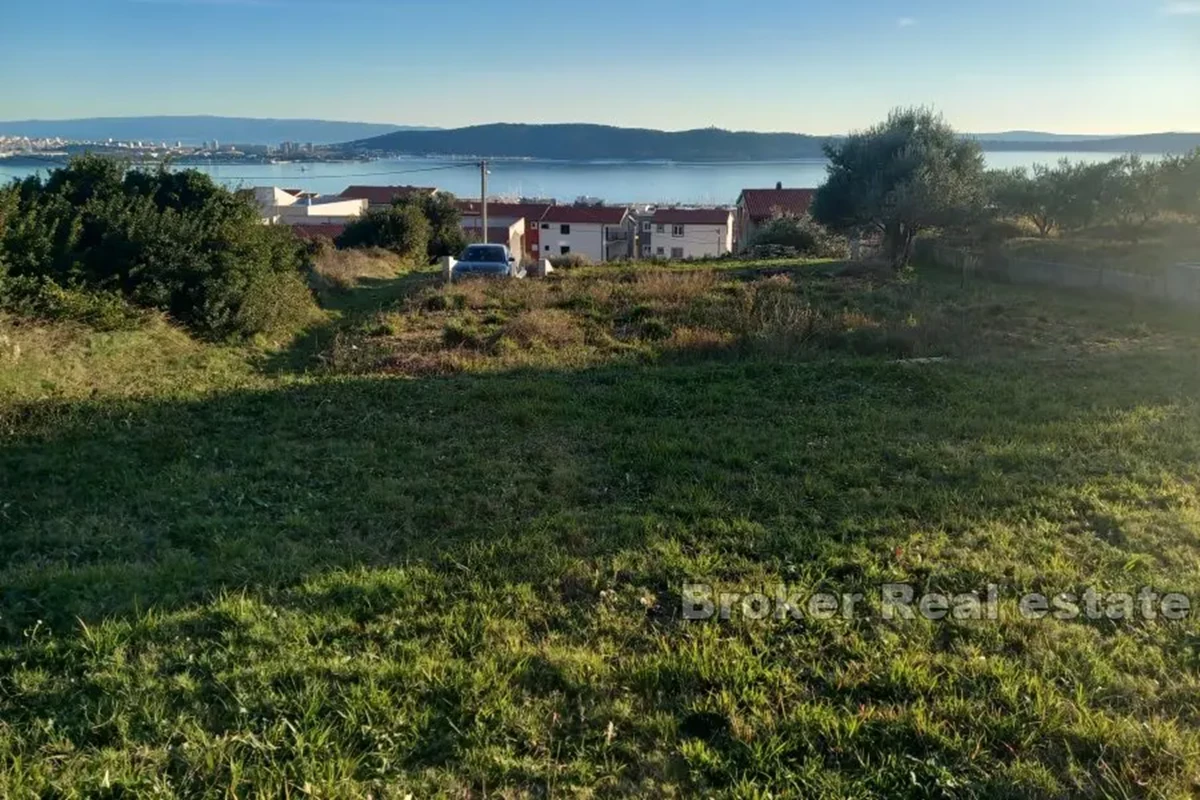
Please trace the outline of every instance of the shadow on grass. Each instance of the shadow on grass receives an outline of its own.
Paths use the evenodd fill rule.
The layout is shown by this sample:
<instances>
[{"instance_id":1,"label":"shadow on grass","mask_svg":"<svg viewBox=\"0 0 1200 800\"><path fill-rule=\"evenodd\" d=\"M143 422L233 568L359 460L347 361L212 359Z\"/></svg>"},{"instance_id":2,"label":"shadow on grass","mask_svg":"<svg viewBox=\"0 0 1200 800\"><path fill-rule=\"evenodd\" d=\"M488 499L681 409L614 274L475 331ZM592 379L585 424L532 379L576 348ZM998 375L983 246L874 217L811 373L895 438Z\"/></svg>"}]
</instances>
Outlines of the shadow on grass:
<instances>
[{"instance_id":1,"label":"shadow on grass","mask_svg":"<svg viewBox=\"0 0 1200 800\"><path fill-rule=\"evenodd\" d=\"M237 392L196 401L27 407L14 415L20 432L0 448L0 473L5 476L0 544L0 632L13 637L37 619L57 629L150 607L171 609L226 589L273 589L334 568L420 562L456 570L470 557L510 581L545 580L554 553L592 559L627 548L642 549L657 531L694 532L705 545L758 558L799 561L887 539L915 525L954 524L1037 501L1067 455L1043 447L1048 436L1095 436L1088 422L1116 409L1177 401L1181 377L1154 359L1111 356L1054 385L1054 368L911 368L875 360L802 364L780 360L712 361L657 367L629 365L572 372L531 370L419 380L345 379L266 392ZM979 446L986 439L1022 450L1024 462ZM1123 458L1102 449L1094 464Z\"/></svg>"}]
</instances>

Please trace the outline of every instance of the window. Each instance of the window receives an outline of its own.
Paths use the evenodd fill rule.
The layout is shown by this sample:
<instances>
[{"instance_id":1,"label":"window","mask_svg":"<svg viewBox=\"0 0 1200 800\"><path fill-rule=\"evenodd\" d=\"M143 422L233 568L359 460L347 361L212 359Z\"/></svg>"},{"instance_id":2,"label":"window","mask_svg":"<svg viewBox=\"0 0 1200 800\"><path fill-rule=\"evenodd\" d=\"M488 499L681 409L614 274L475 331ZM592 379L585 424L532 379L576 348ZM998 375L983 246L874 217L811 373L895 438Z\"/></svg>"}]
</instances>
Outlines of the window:
<instances>
[{"instance_id":1,"label":"window","mask_svg":"<svg viewBox=\"0 0 1200 800\"><path fill-rule=\"evenodd\" d=\"M651 232L652 227L652 223L649 221L643 221L641 228L643 232Z\"/></svg>"},{"instance_id":2,"label":"window","mask_svg":"<svg viewBox=\"0 0 1200 800\"><path fill-rule=\"evenodd\" d=\"M570 235L570 224L561 224L560 227L560 235Z\"/></svg>"},{"instance_id":3,"label":"window","mask_svg":"<svg viewBox=\"0 0 1200 800\"><path fill-rule=\"evenodd\" d=\"M684 230L685 230L683 225L672 225L672 236L677 238L685 236Z\"/></svg>"},{"instance_id":4,"label":"window","mask_svg":"<svg viewBox=\"0 0 1200 800\"><path fill-rule=\"evenodd\" d=\"M641 252L643 256L650 256L652 253L652 247L649 245L642 245Z\"/></svg>"},{"instance_id":5,"label":"window","mask_svg":"<svg viewBox=\"0 0 1200 800\"><path fill-rule=\"evenodd\" d=\"M560 246L560 254L565 255L569 254L571 252L571 248L568 246Z\"/></svg>"},{"instance_id":6,"label":"window","mask_svg":"<svg viewBox=\"0 0 1200 800\"><path fill-rule=\"evenodd\" d=\"M671 258L675 259L678 258L683 258L684 254L684 249L681 247L673 247L671 250Z\"/></svg>"},{"instance_id":7,"label":"window","mask_svg":"<svg viewBox=\"0 0 1200 800\"><path fill-rule=\"evenodd\" d=\"M546 244L544 247L545 252L549 252L550 250L550 245Z\"/></svg>"},{"instance_id":8,"label":"window","mask_svg":"<svg viewBox=\"0 0 1200 800\"><path fill-rule=\"evenodd\" d=\"M551 226L547 223L542 223L541 225L541 229L544 230L549 230Z\"/></svg>"},{"instance_id":9,"label":"window","mask_svg":"<svg viewBox=\"0 0 1200 800\"><path fill-rule=\"evenodd\" d=\"M661 256L665 254L664 248L662 247L658 247L656 251L656 255Z\"/></svg>"},{"instance_id":10,"label":"window","mask_svg":"<svg viewBox=\"0 0 1200 800\"><path fill-rule=\"evenodd\" d=\"M656 232L661 234L665 232L665 227L663 224L659 224L658 226L657 224Z\"/></svg>"}]
</instances>

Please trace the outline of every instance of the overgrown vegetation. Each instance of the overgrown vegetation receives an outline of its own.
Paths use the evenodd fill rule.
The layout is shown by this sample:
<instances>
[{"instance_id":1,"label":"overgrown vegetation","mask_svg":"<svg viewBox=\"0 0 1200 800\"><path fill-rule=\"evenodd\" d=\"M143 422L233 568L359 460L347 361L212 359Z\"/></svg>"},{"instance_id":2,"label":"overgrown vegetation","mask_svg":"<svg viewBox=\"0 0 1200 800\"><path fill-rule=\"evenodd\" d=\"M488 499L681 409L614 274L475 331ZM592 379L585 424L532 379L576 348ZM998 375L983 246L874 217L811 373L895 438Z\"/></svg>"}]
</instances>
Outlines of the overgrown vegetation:
<instances>
[{"instance_id":1,"label":"overgrown vegetation","mask_svg":"<svg viewBox=\"0 0 1200 800\"><path fill-rule=\"evenodd\" d=\"M372 209L362 217L349 224L336 242L339 248L357 248L366 247L388 249L407 259L424 260L431 263L442 256L459 256L466 244L466 236L461 226L461 213L452 194L441 192L434 195L399 199L386 209Z\"/></svg>"},{"instance_id":2,"label":"overgrown vegetation","mask_svg":"<svg viewBox=\"0 0 1200 800\"><path fill-rule=\"evenodd\" d=\"M863 232L882 237L892 267L897 270L909 265L916 236L925 230L958 227L976 218L984 202L983 155L978 143L957 133L941 116L928 109L900 109L893 111L885 122L824 147L830 163L828 178L815 195L812 214L816 221L837 231Z\"/></svg>"},{"instance_id":3,"label":"overgrown vegetation","mask_svg":"<svg viewBox=\"0 0 1200 800\"><path fill-rule=\"evenodd\" d=\"M1172 261L1196 259L1200 241L1200 151L1150 160L1132 154L1100 163L1072 163L1068 161L1026 169L984 171L982 154L976 142L960 135L939 116L926 109L898 109L881 124L827 147L830 179L817 190L813 208L814 220L835 230L880 239L886 256L898 270L911 260L915 238L923 232L934 232L958 244L1093 266L1113 266L1139 272L1157 271Z\"/></svg>"},{"instance_id":4,"label":"overgrown vegetation","mask_svg":"<svg viewBox=\"0 0 1200 800\"><path fill-rule=\"evenodd\" d=\"M0 320L0 520L0 796L555 796L1054 797L1184 797L1200 773L1198 622L1024 619L1014 605L1021 592L1158 589L1200 593L1196 321L1093 297L1053 293L829 264L755 269L733 264L670 270L580 268L547 281L466 282L444 287L434 273L354 278L329 296L341 312L298 359L197 342L157 319L132 332ZM690 580L741 590L784 582L798 589L865 593L890 580L948 593L1001 586L997 621L884 621L871 600L857 619L688 622L680 618L680 586Z\"/></svg>"},{"instance_id":5,"label":"overgrown vegetation","mask_svg":"<svg viewBox=\"0 0 1200 800\"><path fill-rule=\"evenodd\" d=\"M975 283L932 271L813 261L581 266L544 280L443 282L417 240L396 249L293 249L206 181L117 171L88 161L0 196L0 595L0 798L168 796L379 798L459 796L1180 798L1200 791L1200 619L1027 618L1016 602L1025 593L1177 591L1200 600L1200 325L1193 316L1098 296ZM685 582L731 591L862 594L856 616L686 621L680 613ZM208 341L224 329L151 301L157 285L195 287L193 313L231 296L244 333L273 327L315 295L325 307L288 346ZM885 619L878 588L889 582L945 594L997 590L996 619ZM396 208L386 218L431 231L437 213ZM934 217L897 215L879 229L904 237ZM942 182L925 174L897 182L893 201ZM263 276L288 275L263 292L241 291ZM777 222L789 235L809 222Z\"/></svg>"},{"instance_id":6,"label":"overgrown vegetation","mask_svg":"<svg viewBox=\"0 0 1200 800\"><path fill-rule=\"evenodd\" d=\"M35 176L0 190L0 297L8 309L56 317L64 315L111 327L127 314L123 304L165 312L200 335L218 337L292 332L317 312L303 279L304 261L300 244L287 228L261 225L253 205L196 171L150 172L129 169L127 164L100 157L80 157L44 180Z\"/></svg>"},{"instance_id":7,"label":"overgrown vegetation","mask_svg":"<svg viewBox=\"0 0 1200 800\"><path fill-rule=\"evenodd\" d=\"M778 214L771 219L759 226L750 245L751 255L764 258L790 257L795 258L803 257L827 259L843 259L849 256L849 246L845 237L836 235L817 223L809 216L798 216L786 214Z\"/></svg>"},{"instance_id":8,"label":"overgrown vegetation","mask_svg":"<svg viewBox=\"0 0 1200 800\"><path fill-rule=\"evenodd\" d=\"M1168 156L1155 162L1132 155L1094 164L1074 163L1064 160L1054 166L1038 165L1030 172L1023 168L989 173L990 195L994 209L1002 214L1031 222L1043 238L1055 233L1080 231L1100 225L1111 225L1118 238L1139 239L1153 222L1169 215L1194 218L1200 217L1200 150L1187 156Z\"/></svg>"}]
</instances>

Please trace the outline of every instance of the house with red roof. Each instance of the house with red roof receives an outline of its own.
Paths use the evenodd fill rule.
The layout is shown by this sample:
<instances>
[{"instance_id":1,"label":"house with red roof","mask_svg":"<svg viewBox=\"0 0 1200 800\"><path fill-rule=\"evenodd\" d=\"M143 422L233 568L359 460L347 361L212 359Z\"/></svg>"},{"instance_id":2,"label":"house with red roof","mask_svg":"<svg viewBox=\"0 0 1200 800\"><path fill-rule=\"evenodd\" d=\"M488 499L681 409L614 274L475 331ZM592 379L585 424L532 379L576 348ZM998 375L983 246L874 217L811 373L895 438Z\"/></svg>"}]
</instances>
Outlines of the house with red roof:
<instances>
[{"instance_id":1,"label":"house with red roof","mask_svg":"<svg viewBox=\"0 0 1200 800\"><path fill-rule=\"evenodd\" d=\"M660 208L655 210L650 220L653 230L652 244L654 257L672 259L717 257L733 252L733 212L726 208Z\"/></svg>"},{"instance_id":2,"label":"house with red roof","mask_svg":"<svg viewBox=\"0 0 1200 800\"><path fill-rule=\"evenodd\" d=\"M356 185L350 186L341 193L341 197L347 199L366 199L370 209L386 208L391 205L397 200L405 200L415 197L433 196L439 191L432 187L402 186L373 186Z\"/></svg>"},{"instance_id":3,"label":"house with red roof","mask_svg":"<svg viewBox=\"0 0 1200 800\"><path fill-rule=\"evenodd\" d=\"M777 183L775 189L744 189L739 196L736 204L734 237L736 250L741 253L748 247L758 227L765 222L778 215L788 215L801 216L809 212L816 190L811 188L784 188L782 183Z\"/></svg>"},{"instance_id":4,"label":"house with red roof","mask_svg":"<svg viewBox=\"0 0 1200 800\"><path fill-rule=\"evenodd\" d=\"M541 248L539 255L544 258L578 253L595 262L602 263L631 257L634 235L632 218L627 207L550 205L539 222L538 241Z\"/></svg>"}]
</instances>

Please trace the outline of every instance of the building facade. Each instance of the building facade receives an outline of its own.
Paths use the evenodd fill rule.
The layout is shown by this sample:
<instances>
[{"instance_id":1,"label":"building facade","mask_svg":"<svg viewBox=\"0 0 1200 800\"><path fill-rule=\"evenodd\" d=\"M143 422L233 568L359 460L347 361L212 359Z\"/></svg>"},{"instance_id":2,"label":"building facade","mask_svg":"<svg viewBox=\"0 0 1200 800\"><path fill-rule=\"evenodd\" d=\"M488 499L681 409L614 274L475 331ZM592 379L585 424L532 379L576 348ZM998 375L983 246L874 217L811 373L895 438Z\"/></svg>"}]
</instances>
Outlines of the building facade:
<instances>
[{"instance_id":1,"label":"building facade","mask_svg":"<svg viewBox=\"0 0 1200 800\"><path fill-rule=\"evenodd\" d=\"M539 222L539 235L540 257L547 258L578 253L592 261L600 263L630 258L633 235L632 221L627 208L599 206L550 206Z\"/></svg>"},{"instance_id":2,"label":"building facade","mask_svg":"<svg viewBox=\"0 0 1200 800\"><path fill-rule=\"evenodd\" d=\"M365 213L368 207L366 199L348 199L337 196L320 196L295 190L288 190L275 187L256 187L252 191L264 223L308 226L321 225L344 225Z\"/></svg>"},{"instance_id":3,"label":"building facade","mask_svg":"<svg viewBox=\"0 0 1200 800\"><path fill-rule=\"evenodd\" d=\"M809 212L816 190L811 188L793 189L784 189L781 183L777 183L776 189L744 189L738 197L735 215L735 248L737 252L744 252L749 246L758 227L775 216L781 214L803 216Z\"/></svg>"},{"instance_id":4,"label":"building facade","mask_svg":"<svg viewBox=\"0 0 1200 800\"><path fill-rule=\"evenodd\" d=\"M656 210L651 219L651 248L653 257L670 259L707 258L717 257L731 253L733 249L733 212L729 209L703 209L661 208Z\"/></svg>"},{"instance_id":5,"label":"building facade","mask_svg":"<svg viewBox=\"0 0 1200 800\"><path fill-rule=\"evenodd\" d=\"M538 257L540 253L540 221L552 204L548 203L513 203L488 201L488 228L510 225L518 220L523 221L523 248L521 252L529 258ZM465 229L477 229L482 226L479 201L460 200L457 205L462 213L462 224Z\"/></svg>"}]
</instances>

